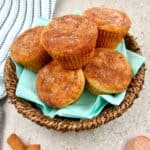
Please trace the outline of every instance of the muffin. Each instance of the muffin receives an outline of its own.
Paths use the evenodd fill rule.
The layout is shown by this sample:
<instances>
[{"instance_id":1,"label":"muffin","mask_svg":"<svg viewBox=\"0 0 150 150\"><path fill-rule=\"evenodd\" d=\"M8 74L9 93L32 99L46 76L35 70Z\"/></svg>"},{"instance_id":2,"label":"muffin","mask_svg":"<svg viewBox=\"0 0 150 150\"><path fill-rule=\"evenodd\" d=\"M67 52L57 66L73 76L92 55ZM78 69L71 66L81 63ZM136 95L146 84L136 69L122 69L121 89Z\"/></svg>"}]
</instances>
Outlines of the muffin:
<instances>
[{"instance_id":1,"label":"muffin","mask_svg":"<svg viewBox=\"0 0 150 150\"><path fill-rule=\"evenodd\" d=\"M109 8L103 8L95 7L93 8L88 9L84 12L84 16L85 16L90 20L96 23L98 28L98 32L97 47L102 48L112 48L112 49L116 48L116 47L124 36L126 35L130 27L131 23L130 19L129 18L124 12L117 10Z\"/></svg>"},{"instance_id":2,"label":"muffin","mask_svg":"<svg viewBox=\"0 0 150 150\"><path fill-rule=\"evenodd\" d=\"M78 69L87 64L94 54L94 50L96 45L96 41L98 33L98 30L96 24L90 21L84 17L77 15L67 15L56 19L51 22L46 26L42 32L41 37L41 42L50 55L60 63L64 68L69 69Z\"/></svg>"},{"instance_id":3,"label":"muffin","mask_svg":"<svg viewBox=\"0 0 150 150\"><path fill-rule=\"evenodd\" d=\"M137 136L130 139L129 140L126 145L124 150L150 150L150 137L148 137L140 135L141 136Z\"/></svg>"},{"instance_id":4,"label":"muffin","mask_svg":"<svg viewBox=\"0 0 150 150\"><path fill-rule=\"evenodd\" d=\"M128 86L131 80L132 76L132 71L130 66L124 56L120 53L112 49L101 48L97 48L95 51L95 55L93 59L90 62L84 69L85 79L86 77L87 82L87 86L90 91L95 95L104 94L109 94L118 93L124 91Z\"/></svg>"},{"instance_id":5,"label":"muffin","mask_svg":"<svg viewBox=\"0 0 150 150\"><path fill-rule=\"evenodd\" d=\"M38 74L37 77L36 82L36 86L37 92L41 100L48 105L56 108L60 108L68 105L76 101L81 95L84 89L85 84L85 80L83 71L81 69L77 70L69 70L65 69L55 60L53 61L52 61L41 69Z\"/></svg>"},{"instance_id":6,"label":"muffin","mask_svg":"<svg viewBox=\"0 0 150 150\"><path fill-rule=\"evenodd\" d=\"M40 26L28 30L23 33L18 37L16 38L11 47L10 46L11 55L16 62L27 68L32 71L36 72L42 67L49 62L51 58L50 56L44 48L40 43L40 35L44 27L40 27Z\"/></svg>"}]
</instances>

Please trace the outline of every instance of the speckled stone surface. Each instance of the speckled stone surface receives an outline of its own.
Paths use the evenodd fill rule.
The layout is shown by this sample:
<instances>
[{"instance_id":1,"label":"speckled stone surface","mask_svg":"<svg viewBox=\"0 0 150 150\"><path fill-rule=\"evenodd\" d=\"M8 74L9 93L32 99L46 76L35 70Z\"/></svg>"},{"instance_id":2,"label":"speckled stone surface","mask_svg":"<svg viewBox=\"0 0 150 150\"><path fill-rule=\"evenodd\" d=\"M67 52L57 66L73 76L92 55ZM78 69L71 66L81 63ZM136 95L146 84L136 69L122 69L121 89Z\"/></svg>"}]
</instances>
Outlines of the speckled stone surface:
<instances>
[{"instance_id":1,"label":"speckled stone surface","mask_svg":"<svg viewBox=\"0 0 150 150\"><path fill-rule=\"evenodd\" d=\"M92 150L123 150L124 146L128 139L134 136L139 135L143 135L150 136L150 26L150 4L149 0L132 0L128 1L124 0L65 0L58 0L55 13L55 17L66 14L72 13L76 10L83 10L90 7L95 6L103 6L116 8L121 9L128 13L132 21L132 27L130 31L133 34L137 37L137 40L143 52L143 54L146 58L146 66L147 70L146 75L144 87L139 97L134 104L124 115L117 119L111 122L96 129L77 133L72 132L68 133L62 133L51 130L46 129L41 127L22 117L22 115L18 114L13 106L7 102L3 105L4 115L4 130L0 130L0 145L2 142L2 148L0 147L1 150L8 150L10 149L6 143L6 139L10 134L14 132L18 134L23 139L25 143L40 143L42 147L42 150Z\"/></svg>"}]
</instances>

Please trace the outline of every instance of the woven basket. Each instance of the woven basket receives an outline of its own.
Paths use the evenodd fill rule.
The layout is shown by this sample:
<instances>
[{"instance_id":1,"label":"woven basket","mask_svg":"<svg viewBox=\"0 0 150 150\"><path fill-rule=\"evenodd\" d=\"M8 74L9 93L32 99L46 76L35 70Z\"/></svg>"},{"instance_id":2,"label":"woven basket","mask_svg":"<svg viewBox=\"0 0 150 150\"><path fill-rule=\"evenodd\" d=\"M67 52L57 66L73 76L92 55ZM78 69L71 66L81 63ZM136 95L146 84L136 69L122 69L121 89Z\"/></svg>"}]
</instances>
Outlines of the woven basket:
<instances>
[{"instance_id":1,"label":"woven basket","mask_svg":"<svg viewBox=\"0 0 150 150\"><path fill-rule=\"evenodd\" d=\"M44 126L50 129L54 129L56 130L65 132L66 131L78 131L96 128L122 115L133 103L135 99L138 95L141 89L144 82L145 70L145 65L142 66L136 76L132 80L130 84L124 100L119 106L110 106L104 109L102 113L101 113L97 116L91 119L72 119L57 117L53 119L42 114L42 112L33 104L15 96L15 92L17 83L17 79L15 71L15 67L13 63L10 58L8 58L5 65L5 74L4 78L6 89L10 102L15 105L15 106L19 113L22 113L24 117L25 117L42 126ZM137 44L135 40L132 35L128 35L125 37L126 47L129 49L135 52L140 54L140 49Z\"/></svg>"}]
</instances>

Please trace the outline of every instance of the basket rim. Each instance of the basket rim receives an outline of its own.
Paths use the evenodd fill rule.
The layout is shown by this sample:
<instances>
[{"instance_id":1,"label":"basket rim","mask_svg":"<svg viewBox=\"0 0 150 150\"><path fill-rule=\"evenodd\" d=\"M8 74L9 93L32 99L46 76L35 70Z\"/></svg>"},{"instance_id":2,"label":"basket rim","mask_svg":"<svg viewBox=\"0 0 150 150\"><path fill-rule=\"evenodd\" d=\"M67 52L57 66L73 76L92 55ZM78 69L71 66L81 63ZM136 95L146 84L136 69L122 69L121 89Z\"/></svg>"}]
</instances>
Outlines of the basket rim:
<instances>
[{"instance_id":1,"label":"basket rim","mask_svg":"<svg viewBox=\"0 0 150 150\"><path fill-rule=\"evenodd\" d=\"M15 67L11 59L8 57L5 64L4 73L4 81L6 89L7 94L9 98L10 103L14 104L15 107L19 113L23 114L23 116L40 125L43 126L47 127L47 128L65 132L66 131L78 131L92 129L102 125L122 115L134 102L139 93L142 88L143 83L144 85L145 69L145 64L143 64L137 74L132 80L128 88L125 98L122 103L118 106L113 106L109 108L103 110L103 112L96 116L91 119L81 119L77 120L58 117L60 118L51 118L47 116L43 115L41 111L33 107L30 103L26 101L21 98L15 96L15 92L17 83L17 78L15 70ZM139 47L134 37L128 34L125 38L125 41L127 48L139 54L141 54L140 48Z\"/></svg>"}]
</instances>

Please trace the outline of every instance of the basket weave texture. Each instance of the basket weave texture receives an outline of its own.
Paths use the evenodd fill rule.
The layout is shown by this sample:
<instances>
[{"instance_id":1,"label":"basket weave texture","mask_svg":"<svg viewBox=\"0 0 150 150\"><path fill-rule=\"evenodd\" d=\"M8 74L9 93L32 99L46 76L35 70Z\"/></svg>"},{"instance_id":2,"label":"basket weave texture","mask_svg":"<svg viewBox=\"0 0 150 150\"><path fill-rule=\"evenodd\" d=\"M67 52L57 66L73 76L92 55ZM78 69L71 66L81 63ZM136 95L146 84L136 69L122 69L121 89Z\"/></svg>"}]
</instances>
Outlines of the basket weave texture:
<instances>
[{"instance_id":1,"label":"basket weave texture","mask_svg":"<svg viewBox=\"0 0 150 150\"><path fill-rule=\"evenodd\" d=\"M54 118L51 118L42 114L42 112L32 104L28 102L23 99L16 97L15 93L17 82L18 81L16 76L15 67L11 59L8 56L8 58L5 65L4 73L4 80L6 88L7 94L11 103L14 104L14 105L18 112L23 114L23 116L42 126L44 126L50 129L52 129L65 132L66 131L78 131L96 128L120 116L130 107L138 96L144 82L145 70L145 65L144 63L137 74L132 80L127 91L125 98L122 103L118 106L111 106L104 109L102 113L101 113L97 116L91 119L71 119L58 117ZM125 38L126 47L131 50L139 54L141 54L140 47L139 49L138 45L135 40L134 37L128 34Z\"/></svg>"}]
</instances>

